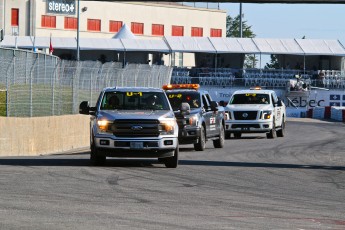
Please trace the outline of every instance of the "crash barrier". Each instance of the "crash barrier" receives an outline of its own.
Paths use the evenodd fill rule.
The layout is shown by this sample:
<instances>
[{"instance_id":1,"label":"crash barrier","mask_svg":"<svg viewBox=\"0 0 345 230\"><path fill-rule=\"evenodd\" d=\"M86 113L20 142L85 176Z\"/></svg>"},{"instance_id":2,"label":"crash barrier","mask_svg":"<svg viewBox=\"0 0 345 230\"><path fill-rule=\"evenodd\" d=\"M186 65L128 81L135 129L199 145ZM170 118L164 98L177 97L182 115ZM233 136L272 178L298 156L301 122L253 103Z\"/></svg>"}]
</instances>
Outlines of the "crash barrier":
<instances>
[{"instance_id":1,"label":"crash barrier","mask_svg":"<svg viewBox=\"0 0 345 230\"><path fill-rule=\"evenodd\" d=\"M76 115L50 116L46 117L22 118L14 117L0 117L0 156L29 156L46 155L80 149L88 149L90 138L89 140L90 126L89 127L90 117L81 115Z\"/></svg>"},{"instance_id":2,"label":"crash barrier","mask_svg":"<svg viewBox=\"0 0 345 230\"><path fill-rule=\"evenodd\" d=\"M344 121L345 123L345 107L333 106L326 106L324 107L318 107L310 108L307 112L307 116L308 118L321 119L330 119L338 121Z\"/></svg>"},{"instance_id":3,"label":"crash barrier","mask_svg":"<svg viewBox=\"0 0 345 230\"><path fill-rule=\"evenodd\" d=\"M323 119L324 117L325 111L325 107L315 107L313 110L312 114L312 118L317 119Z\"/></svg>"},{"instance_id":4,"label":"crash barrier","mask_svg":"<svg viewBox=\"0 0 345 230\"><path fill-rule=\"evenodd\" d=\"M331 108L331 119L339 121L345 121L345 107L335 107L335 106Z\"/></svg>"}]
</instances>

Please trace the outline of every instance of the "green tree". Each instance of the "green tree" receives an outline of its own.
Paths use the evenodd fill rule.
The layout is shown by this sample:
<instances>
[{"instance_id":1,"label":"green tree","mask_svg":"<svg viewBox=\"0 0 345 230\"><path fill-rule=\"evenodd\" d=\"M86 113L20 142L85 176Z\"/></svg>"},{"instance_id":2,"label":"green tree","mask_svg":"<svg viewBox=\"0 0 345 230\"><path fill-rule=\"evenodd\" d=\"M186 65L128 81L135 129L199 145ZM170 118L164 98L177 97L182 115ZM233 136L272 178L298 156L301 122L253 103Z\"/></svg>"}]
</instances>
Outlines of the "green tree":
<instances>
[{"instance_id":1,"label":"green tree","mask_svg":"<svg viewBox=\"0 0 345 230\"><path fill-rule=\"evenodd\" d=\"M277 55L270 55L271 58L270 63L266 63L265 68L268 69L276 69L280 68L278 59Z\"/></svg>"},{"instance_id":2,"label":"green tree","mask_svg":"<svg viewBox=\"0 0 345 230\"><path fill-rule=\"evenodd\" d=\"M234 18L232 18L229 14L226 19L226 27L227 31L226 36L229 37L240 37L240 15L239 15ZM242 37L247 38L253 38L256 36L253 32L250 25L249 27L247 24L247 21L242 20Z\"/></svg>"},{"instance_id":3,"label":"green tree","mask_svg":"<svg viewBox=\"0 0 345 230\"><path fill-rule=\"evenodd\" d=\"M226 18L226 36L229 37L240 37L240 15L239 15L234 18L232 18L229 14ZM254 68L258 62L258 60L255 55L251 54L246 54L244 60L243 67L246 68ZM242 21L242 37L245 38L253 38L256 36L249 25L248 26L247 21L243 20Z\"/></svg>"}]
</instances>

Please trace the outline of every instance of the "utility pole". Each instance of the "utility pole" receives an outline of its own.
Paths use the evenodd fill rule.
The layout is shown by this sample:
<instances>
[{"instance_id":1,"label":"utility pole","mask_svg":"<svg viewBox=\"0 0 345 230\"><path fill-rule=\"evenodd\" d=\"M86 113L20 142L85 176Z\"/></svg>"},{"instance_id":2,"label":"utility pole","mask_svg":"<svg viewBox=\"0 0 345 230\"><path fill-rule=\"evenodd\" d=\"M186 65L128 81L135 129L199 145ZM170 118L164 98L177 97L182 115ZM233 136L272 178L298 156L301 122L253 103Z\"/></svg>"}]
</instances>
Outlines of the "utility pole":
<instances>
[{"instance_id":1,"label":"utility pole","mask_svg":"<svg viewBox=\"0 0 345 230\"><path fill-rule=\"evenodd\" d=\"M240 23L239 21L240 25L240 38L244 37L243 36L243 32L242 17L242 3L240 3Z\"/></svg>"},{"instance_id":2,"label":"utility pole","mask_svg":"<svg viewBox=\"0 0 345 230\"><path fill-rule=\"evenodd\" d=\"M77 58L76 58L78 62L80 59L80 48L79 41L80 25L80 0L78 0L77 13Z\"/></svg>"}]
</instances>

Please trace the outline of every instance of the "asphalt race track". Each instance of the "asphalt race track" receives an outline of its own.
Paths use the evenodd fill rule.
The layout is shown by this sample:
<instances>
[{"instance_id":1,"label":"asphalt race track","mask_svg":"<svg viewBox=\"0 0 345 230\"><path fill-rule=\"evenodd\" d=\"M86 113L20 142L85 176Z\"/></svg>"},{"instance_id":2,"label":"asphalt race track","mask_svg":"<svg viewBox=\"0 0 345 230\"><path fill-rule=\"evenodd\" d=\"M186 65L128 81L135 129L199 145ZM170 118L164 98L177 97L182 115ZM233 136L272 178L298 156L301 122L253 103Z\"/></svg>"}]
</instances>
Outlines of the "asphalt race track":
<instances>
[{"instance_id":1,"label":"asphalt race track","mask_svg":"<svg viewBox=\"0 0 345 230\"><path fill-rule=\"evenodd\" d=\"M189 145L180 146L180 161L177 169L167 169L156 160L138 160L108 159L106 167L93 167L89 165L88 151L35 157L0 157L0 229L116 229L208 229L341 229L345 229L345 124L340 122L312 121L308 119L288 120L285 138L267 139L264 134L244 134L242 139L227 139L223 149L215 149L209 141L205 152L197 152Z\"/></svg>"}]
</instances>

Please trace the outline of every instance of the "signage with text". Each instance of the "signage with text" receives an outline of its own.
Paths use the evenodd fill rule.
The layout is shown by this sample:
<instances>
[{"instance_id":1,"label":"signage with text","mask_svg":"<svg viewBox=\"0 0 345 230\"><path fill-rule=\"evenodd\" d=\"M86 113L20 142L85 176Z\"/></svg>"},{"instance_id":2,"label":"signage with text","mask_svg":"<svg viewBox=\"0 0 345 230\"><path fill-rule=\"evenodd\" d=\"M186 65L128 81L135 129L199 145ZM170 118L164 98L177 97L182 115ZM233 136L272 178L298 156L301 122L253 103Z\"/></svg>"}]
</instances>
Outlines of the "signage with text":
<instances>
[{"instance_id":1,"label":"signage with text","mask_svg":"<svg viewBox=\"0 0 345 230\"><path fill-rule=\"evenodd\" d=\"M47 0L47 13L62 14L75 15L76 11L76 1L74 0Z\"/></svg>"}]
</instances>

